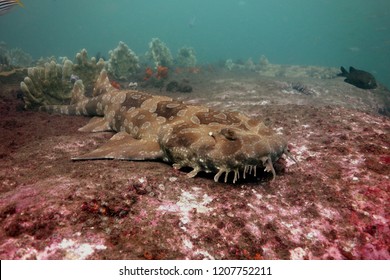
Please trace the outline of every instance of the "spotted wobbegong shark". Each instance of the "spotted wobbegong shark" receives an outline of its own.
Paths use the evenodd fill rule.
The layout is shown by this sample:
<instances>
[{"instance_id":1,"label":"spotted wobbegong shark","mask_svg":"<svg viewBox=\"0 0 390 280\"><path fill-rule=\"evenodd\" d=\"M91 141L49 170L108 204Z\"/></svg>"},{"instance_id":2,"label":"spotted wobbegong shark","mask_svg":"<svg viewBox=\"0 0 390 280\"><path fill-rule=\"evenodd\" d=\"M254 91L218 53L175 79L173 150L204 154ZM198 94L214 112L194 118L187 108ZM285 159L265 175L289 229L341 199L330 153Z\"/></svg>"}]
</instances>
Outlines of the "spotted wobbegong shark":
<instances>
[{"instance_id":1,"label":"spotted wobbegong shark","mask_svg":"<svg viewBox=\"0 0 390 280\"><path fill-rule=\"evenodd\" d=\"M217 111L202 105L190 105L166 96L153 95L135 90L119 90L112 86L104 69L97 80L92 97L86 97L84 87L81 79L75 82L72 92L72 99L70 105L48 105L40 107L41 111L71 115L95 116L87 124L78 130L84 132L95 132L112 131L116 132L108 142L88 153L72 158L74 160L114 159L125 160L162 160L173 164L173 168L180 169L188 166L193 170L188 173L188 177L194 177L200 172L215 173L214 179L217 183L221 175L225 174L224 182L227 182L229 173L233 173L233 183L249 174L256 176L256 170L259 166L267 172L271 172L274 180L275 174L273 163L283 155L294 159L289 152L286 139L269 128L262 122L237 112Z\"/></svg>"}]
</instances>

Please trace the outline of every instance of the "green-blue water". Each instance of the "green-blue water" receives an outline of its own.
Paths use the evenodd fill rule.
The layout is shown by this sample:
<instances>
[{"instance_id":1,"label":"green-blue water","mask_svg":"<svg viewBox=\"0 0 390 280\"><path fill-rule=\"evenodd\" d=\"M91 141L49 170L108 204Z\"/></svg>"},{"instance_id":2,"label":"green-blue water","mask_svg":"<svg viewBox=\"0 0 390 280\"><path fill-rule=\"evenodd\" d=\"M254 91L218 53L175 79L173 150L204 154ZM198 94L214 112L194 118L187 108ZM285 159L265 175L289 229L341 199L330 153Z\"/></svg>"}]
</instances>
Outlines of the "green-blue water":
<instances>
[{"instance_id":1,"label":"green-blue water","mask_svg":"<svg viewBox=\"0 0 390 280\"><path fill-rule=\"evenodd\" d=\"M174 55L181 46L190 46L195 49L199 63L214 62L230 58L247 60L250 56L256 63L261 55L265 55L271 63L287 64L331 66L353 66L373 73L380 82L390 87L390 0L195 0L65 0L22 0L26 8L16 7L9 13L0 17L0 41L6 42L8 46L21 48L36 58L54 55L73 58L76 52L85 47L91 56L99 52L107 57L107 52L117 46L119 41L123 41L138 54L144 54L148 48L148 44L153 37L158 37L167 44Z\"/></svg>"}]
</instances>

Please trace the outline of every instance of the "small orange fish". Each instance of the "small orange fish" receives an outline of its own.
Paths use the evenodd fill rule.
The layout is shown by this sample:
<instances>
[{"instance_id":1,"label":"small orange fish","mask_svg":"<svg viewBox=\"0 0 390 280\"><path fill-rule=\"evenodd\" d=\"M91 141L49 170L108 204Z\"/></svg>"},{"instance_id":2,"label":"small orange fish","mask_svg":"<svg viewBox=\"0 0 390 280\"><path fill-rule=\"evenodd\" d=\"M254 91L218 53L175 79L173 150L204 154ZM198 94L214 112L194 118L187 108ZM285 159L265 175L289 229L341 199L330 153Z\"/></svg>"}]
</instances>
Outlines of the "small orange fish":
<instances>
[{"instance_id":1,"label":"small orange fish","mask_svg":"<svg viewBox=\"0 0 390 280\"><path fill-rule=\"evenodd\" d=\"M153 75L153 70L149 67L148 66L145 70L145 74L144 79L146 81L150 79Z\"/></svg>"},{"instance_id":2,"label":"small orange fish","mask_svg":"<svg viewBox=\"0 0 390 280\"><path fill-rule=\"evenodd\" d=\"M159 66L157 68L157 76L156 74L157 79L167 79L168 77L168 68L169 67Z\"/></svg>"},{"instance_id":3,"label":"small orange fish","mask_svg":"<svg viewBox=\"0 0 390 280\"><path fill-rule=\"evenodd\" d=\"M116 81L110 81L110 84L116 89L120 90L121 89L121 85Z\"/></svg>"}]
</instances>

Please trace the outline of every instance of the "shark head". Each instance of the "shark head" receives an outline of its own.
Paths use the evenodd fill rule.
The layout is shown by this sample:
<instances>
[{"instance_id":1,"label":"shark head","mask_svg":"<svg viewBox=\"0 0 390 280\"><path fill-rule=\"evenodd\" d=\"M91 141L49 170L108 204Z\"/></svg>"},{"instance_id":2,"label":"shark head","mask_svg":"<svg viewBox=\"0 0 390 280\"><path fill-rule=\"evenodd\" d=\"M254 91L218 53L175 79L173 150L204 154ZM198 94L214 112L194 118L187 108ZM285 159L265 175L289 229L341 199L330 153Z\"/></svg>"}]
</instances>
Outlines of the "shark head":
<instances>
[{"instance_id":1,"label":"shark head","mask_svg":"<svg viewBox=\"0 0 390 280\"><path fill-rule=\"evenodd\" d=\"M251 130L244 126L238 127L219 124L194 126L187 123L183 123L170 131L160 140L160 146L164 147L167 160L174 162L174 168L190 167L194 169L187 176L192 177L201 171L216 173L214 179L217 182L223 173L225 173L225 183L228 179L229 173L233 173L233 184L241 177L245 179L248 173L256 176L256 169L261 168L268 172L272 172L274 178L275 172L272 164L284 154L290 156L287 146L286 140L280 135L274 133L269 129Z\"/></svg>"}]
</instances>

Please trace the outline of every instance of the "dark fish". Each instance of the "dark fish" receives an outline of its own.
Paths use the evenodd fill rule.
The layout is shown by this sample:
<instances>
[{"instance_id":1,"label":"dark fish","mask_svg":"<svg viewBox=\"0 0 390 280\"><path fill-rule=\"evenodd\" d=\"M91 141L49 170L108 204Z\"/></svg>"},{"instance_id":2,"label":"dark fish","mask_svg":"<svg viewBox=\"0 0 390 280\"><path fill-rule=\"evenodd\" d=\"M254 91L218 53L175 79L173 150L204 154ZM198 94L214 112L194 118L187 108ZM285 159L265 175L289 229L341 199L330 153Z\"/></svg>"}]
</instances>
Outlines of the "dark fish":
<instances>
[{"instance_id":1,"label":"dark fish","mask_svg":"<svg viewBox=\"0 0 390 280\"><path fill-rule=\"evenodd\" d=\"M0 0L0 15L4 15L5 14L13 7L17 5L24 7L20 0Z\"/></svg>"},{"instance_id":2,"label":"dark fish","mask_svg":"<svg viewBox=\"0 0 390 280\"><path fill-rule=\"evenodd\" d=\"M340 69L342 73L338 74L338 76L342 76L347 78L344 81L357 87L363 89L373 89L377 87L377 84L375 79L373 75L365 71L356 69L352 67L349 68L349 72L343 67L340 68Z\"/></svg>"}]
</instances>

